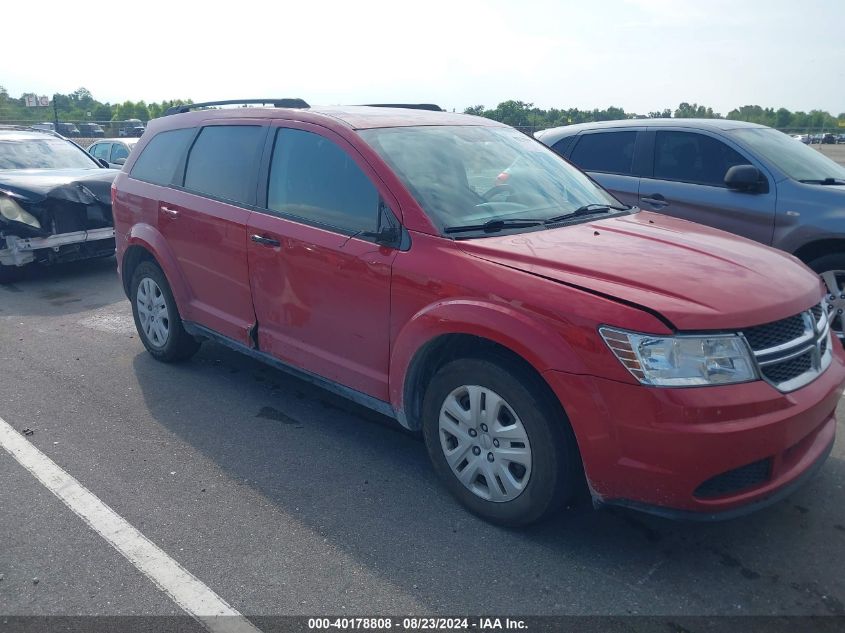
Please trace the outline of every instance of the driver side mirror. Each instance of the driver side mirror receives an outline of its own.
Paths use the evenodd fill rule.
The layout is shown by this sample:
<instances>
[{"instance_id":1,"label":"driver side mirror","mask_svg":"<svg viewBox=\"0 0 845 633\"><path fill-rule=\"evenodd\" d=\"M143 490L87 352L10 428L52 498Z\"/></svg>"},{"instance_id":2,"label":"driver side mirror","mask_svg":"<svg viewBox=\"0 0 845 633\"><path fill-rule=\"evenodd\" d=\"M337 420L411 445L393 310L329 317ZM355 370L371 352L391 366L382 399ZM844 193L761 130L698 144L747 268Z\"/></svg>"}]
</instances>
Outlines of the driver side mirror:
<instances>
[{"instance_id":1,"label":"driver side mirror","mask_svg":"<svg viewBox=\"0 0 845 633\"><path fill-rule=\"evenodd\" d=\"M101 167L105 168L109 168L110 164L104 159L95 157L96 161L100 164Z\"/></svg>"},{"instance_id":2,"label":"driver side mirror","mask_svg":"<svg viewBox=\"0 0 845 633\"><path fill-rule=\"evenodd\" d=\"M729 168L724 177L724 182L727 188L736 191L750 193L759 193L764 192L768 189L767 182L758 169L752 165L744 164L746 165L736 165Z\"/></svg>"}]
</instances>

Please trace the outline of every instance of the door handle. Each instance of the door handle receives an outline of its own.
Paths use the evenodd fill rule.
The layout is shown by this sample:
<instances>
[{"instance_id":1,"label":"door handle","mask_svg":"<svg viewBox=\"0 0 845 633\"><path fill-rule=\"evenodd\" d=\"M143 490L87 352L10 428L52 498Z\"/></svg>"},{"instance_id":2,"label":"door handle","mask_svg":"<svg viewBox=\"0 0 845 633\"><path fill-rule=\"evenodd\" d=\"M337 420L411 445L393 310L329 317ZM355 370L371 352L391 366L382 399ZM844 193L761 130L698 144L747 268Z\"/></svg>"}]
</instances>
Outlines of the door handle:
<instances>
[{"instance_id":1,"label":"door handle","mask_svg":"<svg viewBox=\"0 0 845 633\"><path fill-rule=\"evenodd\" d=\"M159 208L161 213L162 213L168 217L174 219L178 217L179 211L177 210L162 204Z\"/></svg>"},{"instance_id":2,"label":"door handle","mask_svg":"<svg viewBox=\"0 0 845 633\"><path fill-rule=\"evenodd\" d=\"M272 238L256 234L251 236L251 240L256 243L267 246L276 247L282 246L279 240Z\"/></svg>"},{"instance_id":3,"label":"door handle","mask_svg":"<svg viewBox=\"0 0 845 633\"><path fill-rule=\"evenodd\" d=\"M656 208L662 208L668 205L669 203L663 195L657 193L641 197L641 201L647 204Z\"/></svg>"}]
</instances>

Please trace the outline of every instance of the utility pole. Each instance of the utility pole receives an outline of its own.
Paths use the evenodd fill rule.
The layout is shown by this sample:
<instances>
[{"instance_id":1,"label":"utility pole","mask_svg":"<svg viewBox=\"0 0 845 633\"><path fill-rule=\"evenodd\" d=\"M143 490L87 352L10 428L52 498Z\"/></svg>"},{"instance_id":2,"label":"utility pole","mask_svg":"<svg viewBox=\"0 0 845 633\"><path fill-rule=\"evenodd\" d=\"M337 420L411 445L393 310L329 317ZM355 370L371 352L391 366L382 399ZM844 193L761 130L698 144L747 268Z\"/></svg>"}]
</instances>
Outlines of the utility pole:
<instances>
[{"instance_id":1,"label":"utility pole","mask_svg":"<svg viewBox=\"0 0 845 633\"><path fill-rule=\"evenodd\" d=\"M54 131L58 133L58 118L56 98L57 95L54 92L53 98L54 120Z\"/></svg>"}]
</instances>

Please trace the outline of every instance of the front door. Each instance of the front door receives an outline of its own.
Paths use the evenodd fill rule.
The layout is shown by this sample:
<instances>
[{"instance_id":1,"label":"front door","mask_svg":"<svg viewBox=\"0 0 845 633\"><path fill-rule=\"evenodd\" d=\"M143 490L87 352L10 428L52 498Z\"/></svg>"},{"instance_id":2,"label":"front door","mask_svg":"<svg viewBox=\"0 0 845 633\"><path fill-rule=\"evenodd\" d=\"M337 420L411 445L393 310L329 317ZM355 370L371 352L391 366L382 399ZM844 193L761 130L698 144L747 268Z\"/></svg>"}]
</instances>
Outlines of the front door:
<instances>
[{"instance_id":1,"label":"front door","mask_svg":"<svg viewBox=\"0 0 845 633\"><path fill-rule=\"evenodd\" d=\"M289 127L275 129L266 187L259 192L264 210L251 215L248 227L248 250L253 303L258 323L259 348L292 365L385 401L388 397L389 331L391 269L397 250L373 242L381 220L397 223L390 209L398 209L370 167L347 141L317 125L287 123Z\"/></svg>"},{"instance_id":2,"label":"front door","mask_svg":"<svg viewBox=\"0 0 845 633\"><path fill-rule=\"evenodd\" d=\"M695 132L668 130L657 130L654 137L653 170L650 177L641 179L639 207L645 209L707 225L737 234L765 244L771 244L774 227L776 197L774 183L769 179L768 192L750 193L731 190L724 185L725 174L732 165L753 164L763 172L763 168L715 137Z\"/></svg>"}]
</instances>

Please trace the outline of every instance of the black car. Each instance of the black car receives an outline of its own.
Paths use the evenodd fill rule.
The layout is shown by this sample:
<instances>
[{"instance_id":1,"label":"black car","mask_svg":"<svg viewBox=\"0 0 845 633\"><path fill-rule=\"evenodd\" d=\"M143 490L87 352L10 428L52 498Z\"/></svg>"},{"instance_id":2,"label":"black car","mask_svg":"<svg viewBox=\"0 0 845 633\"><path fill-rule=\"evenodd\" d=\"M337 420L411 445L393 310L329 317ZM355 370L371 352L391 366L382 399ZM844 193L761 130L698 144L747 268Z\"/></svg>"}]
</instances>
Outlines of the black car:
<instances>
[{"instance_id":1,"label":"black car","mask_svg":"<svg viewBox=\"0 0 845 633\"><path fill-rule=\"evenodd\" d=\"M80 123L78 126L81 136L87 138L101 138L105 136L105 131L100 125L93 123Z\"/></svg>"},{"instance_id":2,"label":"black car","mask_svg":"<svg viewBox=\"0 0 845 633\"><path fill-rule=\"evenodd\" d=\"M31 263L52 264L113 254L115 248L110 193L111 183L119 172L106 167L107 163L94 158L74 143L52 132L22 128L0 127L0 283L8 283L18 278L23 267Z\"/></svg>"},{"instance_id":3,"label":"black car","mask_svg":"<svg viewBox=\"0 0 845 633\"><path fill-rule=\"evenodd\" d=\"M824 144L835 144L836 142L836 138L834 134L830 133L826 133L822 136L821 143Z\"/></svg>"}]
</instances>

